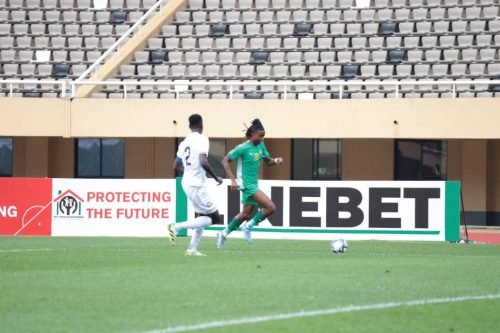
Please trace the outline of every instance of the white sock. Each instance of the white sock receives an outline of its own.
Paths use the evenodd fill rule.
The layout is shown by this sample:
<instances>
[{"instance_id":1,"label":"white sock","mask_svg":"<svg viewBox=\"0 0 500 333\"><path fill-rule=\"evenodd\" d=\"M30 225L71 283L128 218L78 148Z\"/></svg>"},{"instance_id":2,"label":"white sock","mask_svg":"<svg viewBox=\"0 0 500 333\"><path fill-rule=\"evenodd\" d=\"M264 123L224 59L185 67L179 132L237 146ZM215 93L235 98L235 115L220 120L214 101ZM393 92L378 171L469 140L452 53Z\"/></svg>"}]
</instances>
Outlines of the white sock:
<instances>
[{"instance_id":1,"label":"white sock","mask_svg":"<svg viewBox=\"0 0 500 333\"><path fill-rule=\"evenodd\" d=\"M200 242L203 232L203 227L199 227L201 228L195 228L191 240L188 250L191 251L197 251L198 246Z\"/></svg>"},{"instance_id":2,"label":"white sock","mask_svg":"<svg viewBox=\"0 0 500 333\"><path fill-rule=\"evenodd\" d=\"M192 220L175 224L176 228L177 231L190 228L202 228L211 224L212 222L211 218L207 216L200 216Z\"/></svg>"}]
</instances>

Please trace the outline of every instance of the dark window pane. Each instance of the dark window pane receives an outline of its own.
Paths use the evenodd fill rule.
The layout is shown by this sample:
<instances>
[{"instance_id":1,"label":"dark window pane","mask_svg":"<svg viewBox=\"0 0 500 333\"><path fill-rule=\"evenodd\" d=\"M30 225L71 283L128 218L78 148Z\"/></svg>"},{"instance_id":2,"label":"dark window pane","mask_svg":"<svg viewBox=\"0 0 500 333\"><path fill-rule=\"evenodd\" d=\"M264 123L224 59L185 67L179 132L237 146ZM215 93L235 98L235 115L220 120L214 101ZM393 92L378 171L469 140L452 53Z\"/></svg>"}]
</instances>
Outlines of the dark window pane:
<instances>
[{"instance_id":1,"label":"dark window pane","mask_svg":"<svg viewBox=\"0 0 500 333\"><path fill-rule=\"evenodd\" d=\"M396 180L438 180L447 178L446 169L447 171L447 141L441 141L407 140L398 140L396 143Z\"/></svg>"},{"instance_id":2,"label":"dark window pane","mask_svg":"<svg viewBox=\"0 0 500 333\"><path fill-rule=\"evenodd\" d=\"M421 147L419 143L415 141L397 141L396 161L397 165L396 169L396 180L417 180L421 178L420 171Z\"/></svg>"},{"instance_id":3,"label":"dark window pane","mask_svg":"<svg viewBox=\"0 0 500 333\"><path fill-rule=\"evenodd\" d=\"M100 139L78 139L77 162L77 177L100 177Z\"/></svg>"},{"instance_id":4,"label":"dark window pane","mask_svg":"<svg viewBox=\"0 0 500 333\"><path fill-rule=\"evenodd\" d=\"M293 139L293 166L292 168L293 172L292 176L294 180L313 180L313 140L309 139Z\"/></svg>"},{"instance_id":5,"label":"dark window pane","mask_svg":"<svg viewBox=\"0 0 500 333\"><path fill-rule=\"evenodd\" d=\"M226 153L226 144L225 139L210 139L210 143L208 160L213 169L218 176L225 178L225 172L221 162L224 157Z\"/></svg>"},{"instance_id":6,"label":"dark window pane","mask_svg":"<svg viewBox=\"0 0 500 333\"><path fill-rule=\"evenodd\" d=\"M422 179L446 179L446 151L447 151L445 142L424 142L422 148Z\"/></svg>"},{"instance_id":7,"label":"dark window pane","mask_svg":"<svg viewBox=\"0 0 500 333\"><path fill-rule=\"evenodd\" d=\"M340 179L340 141L336 139L293 139L293 179L296 180L334 179Z\"/></svg>"},{"instance_id":8,"label":"dark window pane","mask_svg":"<svg viewBox=\"0 0 500 333\"><path fill-rule=\"evenodd\" d=\"M123 140L117 139L102 139L102 171L101 176L106 177L120 177L120 178L124 176L124 144Z\"/></svg>"},{"instance_id":9,"label":"dark window pane","mask_svg":"<svg viewBox=\"0 0 500 333\"><path fill-rule=\"evenodd\" d=\"M0 176L12 176L13 171L12 168L13 162L12 164L13 158L13 147L12 138L0 138Z\"/></svg>"},{"instance_id":10,"label":"dark window pane","mask_svg":"<svg viewBox=\"0 0 500 333\"><path fill-rule=\"evenodd\" d=\"M124 177L124 141L120 139L79 139L77 142L77 177L86 178L120 178Z\"/></svg>"},{"instance_id":11,"label":"dark window pane","mask_svg":"<svg viewBox=\"0 0 500 333\"><path fill-rule=\"evenodd\" d=\"M316 171L317 173L316 179L340 179L339 168L340 162L339 164L340 157L339 140L329 140L321 139L317 141L317 159L318 163Z\"/></svg>"}]
</instances>

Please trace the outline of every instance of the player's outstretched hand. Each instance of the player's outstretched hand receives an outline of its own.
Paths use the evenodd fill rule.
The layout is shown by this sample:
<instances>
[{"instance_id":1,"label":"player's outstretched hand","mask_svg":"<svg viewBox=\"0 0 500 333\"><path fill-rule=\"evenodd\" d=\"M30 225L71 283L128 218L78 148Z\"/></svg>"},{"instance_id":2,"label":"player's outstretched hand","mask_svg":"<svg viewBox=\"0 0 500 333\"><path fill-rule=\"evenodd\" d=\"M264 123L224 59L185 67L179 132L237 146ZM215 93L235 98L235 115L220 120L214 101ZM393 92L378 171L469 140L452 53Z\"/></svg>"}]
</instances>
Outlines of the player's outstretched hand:
<instances>
[{"instance_id":1,"label":"player's outstretched hand","mask_svg":"<svg viewBox=\"0 0 500 333\"><path fill-rule=\"evenodd\" d=\"M223 181L223 178L222 177L218 177L214 180L217 182L217 185L221 185Z\"/></svg>"}]
</instances>

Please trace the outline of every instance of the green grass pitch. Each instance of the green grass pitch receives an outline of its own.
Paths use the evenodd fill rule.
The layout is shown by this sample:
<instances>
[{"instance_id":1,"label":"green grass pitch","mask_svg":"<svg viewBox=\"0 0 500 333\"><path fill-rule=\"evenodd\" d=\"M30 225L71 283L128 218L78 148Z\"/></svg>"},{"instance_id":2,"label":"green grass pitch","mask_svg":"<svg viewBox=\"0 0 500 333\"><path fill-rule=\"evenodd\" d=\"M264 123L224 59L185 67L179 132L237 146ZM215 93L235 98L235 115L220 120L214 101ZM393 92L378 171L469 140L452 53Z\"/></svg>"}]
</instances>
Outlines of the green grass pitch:
<instances>
[{"instance_id":1,"label":"green grass pitch","mask_svg":"<svg viewBox=\"0 0 500 333\"><path fill-rule=\"evenodd\" d=\"M216 250L214 238L203 238L200 248L208 257L184 257L189 238L179 238L177 247L170 246L164 238L66 238L0 237L0 332L122 332L126 333L173 332L185 330L210 332L498 332L500 325L500 246L492 245L409 242L351 241L346 254L331 254L328 241L257 240L250 246L240 239L229 239L223 251ZM492 299L468 299L452 302L445 299L496 294ZM314 315L300 316L301 311L306 312L320 310ZM268 320L254 323L255 318L267 316ZM404 302L421 301L425 303L411 306ZM204 329L212 322L219 322L213 327ZM288 318L277 318L288 313ZM437 298L446 300L433 303Z\"/></svg>"}]
</instances>

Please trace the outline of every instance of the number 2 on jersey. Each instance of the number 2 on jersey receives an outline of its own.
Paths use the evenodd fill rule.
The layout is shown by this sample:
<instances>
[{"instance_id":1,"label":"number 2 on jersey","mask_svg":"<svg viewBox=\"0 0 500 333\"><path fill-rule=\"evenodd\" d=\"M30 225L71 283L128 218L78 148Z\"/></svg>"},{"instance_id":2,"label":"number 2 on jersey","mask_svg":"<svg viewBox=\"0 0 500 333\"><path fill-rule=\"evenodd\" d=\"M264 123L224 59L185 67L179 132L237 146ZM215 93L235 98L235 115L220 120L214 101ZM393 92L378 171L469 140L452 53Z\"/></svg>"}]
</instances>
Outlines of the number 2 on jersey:
<instances>
[{"instance_id":1,"label":"number 2 on jersey","mask_svg":"<svg viewBox=\"0 0 500 333\"><path fill-rule=\"evenodd\" d=\"M186 146L184 150L185 156L184 154L186 165L191 166L191 162L189 161L190 155L190 148L188 145L187 148Z\"/></svg>"}]
</instances>

